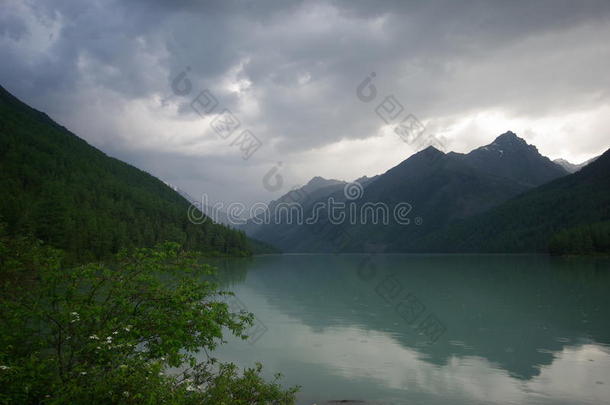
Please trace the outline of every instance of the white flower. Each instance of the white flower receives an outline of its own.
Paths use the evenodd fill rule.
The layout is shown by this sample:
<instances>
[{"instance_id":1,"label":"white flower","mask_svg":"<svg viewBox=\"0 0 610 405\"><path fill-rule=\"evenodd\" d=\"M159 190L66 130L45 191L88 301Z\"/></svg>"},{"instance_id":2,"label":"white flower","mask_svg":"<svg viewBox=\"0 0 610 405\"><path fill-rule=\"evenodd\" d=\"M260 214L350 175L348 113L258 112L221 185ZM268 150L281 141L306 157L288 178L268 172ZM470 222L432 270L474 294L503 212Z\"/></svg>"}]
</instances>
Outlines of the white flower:
<instances>
[{"instance_id":1,"label":"white flower","mask_svg":"<svg viewBox=\"0 0 610 405\"><path fill-rule=\"evenodd\" d=\"M87 372L83 372L85 371L79 373L84 376L85 375L87 375Z\"/></svg>"},{"instance_id":2,"label":"white flower","mask_svg":"<svg viewBox=\"0 0 610 405\"><path fill-rule=\"evenodd\" d=\"M118 333L118 331L114 331L113 334L113 335L117 335Z\"/></svg>"},{"instance_id":3,"label":"white flower","mask_svg":"<svg viewBox=\"0 0 610 405\"><path fill-rule=\"evenodd\" d=\"M126 398L130 396L130 393L127 391L125 391L122 393L125 398L126 396Z\"/></svg>"},{"instance_id":4,"label":"white flower","mask_svg":"<svg viewBox=\"0 0 610 405\"><path fill-rule=\"evenodd\" d=\"M0 365L0 370L7 370L11 368L9 367L4 365Z\"/></svg>"},{"instance_id":5,"label":"white flower","mask_svg":"<svg viewBox=\"0 0 610 405\"><path fill-rule=\"evenodd\" d=\"M92 334L94 335L89 336L90 339L95 340L99 340L99 338L96 334Z\"/></svg>"},{"instance_id":6,"label":"white flower","mask_svg":"<svg viewBox=\"0 0 610 405\"><path fill-rule=\"evenodd\" d=\"M129 325L125 327L124 330L128 332L131 330L132 325Z\"/></svg>"}]
</instances>

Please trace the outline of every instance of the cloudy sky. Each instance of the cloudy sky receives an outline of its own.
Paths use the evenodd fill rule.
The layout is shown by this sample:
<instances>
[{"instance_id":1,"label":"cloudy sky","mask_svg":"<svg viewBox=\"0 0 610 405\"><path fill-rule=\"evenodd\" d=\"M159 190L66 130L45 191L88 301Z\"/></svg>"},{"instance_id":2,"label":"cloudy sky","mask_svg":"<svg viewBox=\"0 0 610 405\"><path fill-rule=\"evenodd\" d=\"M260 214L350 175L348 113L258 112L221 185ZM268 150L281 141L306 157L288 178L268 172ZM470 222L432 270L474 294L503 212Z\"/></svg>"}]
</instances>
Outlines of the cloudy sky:
<instances>
[{"instance_id":1,"label":"cloudy sky","mask_svg":"<svg viewBox=\"0 0 610 405\"><path fill-rule=\"evenodd\" d=\"M44 0L0 0L0 84L29 104L45 112L96 147L153 174L197 197L206 192L211 201L268 201L317 175L347 180L382 173L417 151L417 146L404 142L376 112L377 106L392 99L400 103L398 121L412 113L449 150L465 152L489 142L509 129L538 147L545 156L579 162L604 152L610 145L610 1L444 1L422 2L398 1L260 1ZM275 167L284 182L276 187L264 187L263 178ZM242 148L253 140L254 135L262 145L246 160ZM374 72L374 78L357 93L358 86ZM225 131L215 132L223 123Z\"/></svg>"}]
</instances>

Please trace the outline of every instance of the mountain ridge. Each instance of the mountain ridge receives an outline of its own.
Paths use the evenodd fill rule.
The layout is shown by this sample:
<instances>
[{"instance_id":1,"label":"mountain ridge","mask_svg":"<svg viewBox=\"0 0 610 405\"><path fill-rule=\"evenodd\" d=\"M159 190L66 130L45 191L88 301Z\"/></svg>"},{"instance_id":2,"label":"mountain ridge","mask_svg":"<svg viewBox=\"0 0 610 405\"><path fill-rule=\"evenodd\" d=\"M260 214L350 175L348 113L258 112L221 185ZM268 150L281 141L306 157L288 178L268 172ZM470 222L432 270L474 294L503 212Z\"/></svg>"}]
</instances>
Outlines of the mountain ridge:
<instances>
[{"instance_id":1,"label":"mountain ridge","mask_svg":"<svg viewBox=\"0 0 610 405\"><path fill-rule=\"evenodd\" d=\"M451 152L445 153L431 146L413 154L392 168L361 185L363 196L354 202L360 210L364 204L382 202L391 206L403 202L408 202L412 207L412 215L425 219L422 225L408 227L389 224L385 229L355 223L351 225L341 224L330 227L328 217L323 213L319 224L290 225L286 221L261 225L248 231L250 235L275 245L286 251L300 252L328 251L338 247L332 241L349 230L350 236L347 241L342 241L339 250L350 251L362 251L364 245L384 245L391 251L408 251L412 246L412 242L451 223L483 212L546 181L567 175L565 170L540 154L535 146L529 144L510 131L499 136L491 144L475 149L467 154ZM348 202L342 187L334 186L315 196L308 195L295 201L301 203L306 218L312 212L313 205L330 199L342 203ZM271 203L270 211L275 207Z\"/></svg>"}]
</instances>

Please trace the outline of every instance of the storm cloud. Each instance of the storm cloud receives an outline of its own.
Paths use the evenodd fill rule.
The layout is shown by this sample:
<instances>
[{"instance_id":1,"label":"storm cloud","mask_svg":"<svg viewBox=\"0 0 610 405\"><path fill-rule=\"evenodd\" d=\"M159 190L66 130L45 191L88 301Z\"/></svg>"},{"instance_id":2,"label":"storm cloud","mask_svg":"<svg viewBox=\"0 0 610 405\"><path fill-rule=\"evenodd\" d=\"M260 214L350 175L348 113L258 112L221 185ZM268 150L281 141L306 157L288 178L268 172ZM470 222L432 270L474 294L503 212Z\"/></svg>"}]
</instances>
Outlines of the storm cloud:
<instances>
[{"instance_id":1,"label":"storm cloud","mask_svg":"<svg viewBox=\"0 0 610 405\"><path fill-rule=\"evenodd\" d=\"M606 1L536 1L532 2L446 1L139 1L43 1L4 0L0 6L0 83L19 98L46 113L98 148L152 173L195 196L206 192L212 201L267 201L316 175L347 180L383 172L417 151L391 131L374 110L388 96L394 96L408 113L415 115L431 133L443 138L447 149L464 152L491 141L508 129L536 145L544 155L579 162L604 152L609 146L610 110L610 3ZM244 160L238 146L216 134L209 124L226 108L263 144L249 159ZM212 113L202 117L191 108L191 101L206 88L219 104ZM377 97L367 104L356 96L356 87L373 71ZM284 186L272 192L263 186L262 177L276 165L282 174ZM191 86L177 95L171 85L181 73Z\"/></svg>"}]
</instances>

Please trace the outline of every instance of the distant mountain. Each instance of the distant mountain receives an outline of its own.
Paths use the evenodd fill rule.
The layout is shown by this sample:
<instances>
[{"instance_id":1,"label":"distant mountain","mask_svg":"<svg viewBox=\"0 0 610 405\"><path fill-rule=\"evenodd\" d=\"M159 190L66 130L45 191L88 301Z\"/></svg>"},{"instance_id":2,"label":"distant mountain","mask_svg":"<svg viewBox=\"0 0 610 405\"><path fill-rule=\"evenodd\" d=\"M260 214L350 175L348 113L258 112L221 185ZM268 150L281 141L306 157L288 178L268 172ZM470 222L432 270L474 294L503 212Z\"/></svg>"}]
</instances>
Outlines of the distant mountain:
<instances>
[{"instance_id":1,"label":"distant mountain","mask_svg":"<svg viewBox=\"0 0 610 405\"><path fill-rule=\"evenodd\" d=\"M310 180L307 184L300 188L302 190L309 194L311 194L319 190L323 189L327 189L328 187L332 187L341 186L345 184L345 182L340 180L332 179L326 179L320 176L316 176Z\"/></svg>"},{"instance_id":2,"label":"distant mountain","mask_svg":"<svg viewBox=\"0 0 610 405\"><path fill-rule=\"evenodd\" d=\"M401 203L407 203L411 206L410 218L419 220L408 225L393 223L375 225L361 217L352 223L347 221L337 224L330 220L327 212L320 212L318 220L311 224L290 224L284 218L249 230L255 237L275 245L284 250L298 252L361 251L369 249L383 249L387 251L406 252L419 248L418 241L450 224L483 212L521 193L547 181L568 175L564 169L540 154L534 146L528 144L510 131L498 137L492 144L474 150L468 154L450 153L446 154L431 147L417 153L383 174L372 178L360 178L361 196L355 200L349 200L344 191L346 184L337 183L326 188L321 187L297 201L302 205L305 219L313 216L315 206L331 199L335 202L353 204L357 213L365 212L365 206L383 203L391 209Z\"/></svg>"},{"instance_id":3,"label":"distant mountain","mask_svg":"<svg viewBox=\"0 0 610 405\"><path fill-rule=\"evenodd\" d=\"M320 176L316 176L303 186L299 187L295 187L279 198L268 203L269 212L275 212L280 204L290 204L297 203L308 207L311 203L324 198L339 190L342 190L347 183L343 181L332 179L326 179ZM244 230L249 235L264 241L270 239L264 236L269 231L273 231L269 225L261 224L262 220L259 214L259 220L254 220L250 219L246 224L237 228ZM273 245L279 247L281 245Z\"/></svg>"},{"instance_id":4,"label":"distant mountain","mask_svg":"<svg viewBox=\"0 0 610 405\"><path fill-rule=\"evenodd\" d=\"M55 122L45 114L29 107L0 86L0 222L4 222L10 235L31 234L53 246L63 249L71 259L79 261L100 258L116 252L123 247L137 246L143 247L167 240L179 241L188 248L223 254L248 254L249 246L245 234L214 223L209 219L199 226L191 223L187 217L189 202L157 178L134 167L106 155Z\"/></svg>"},{"instance_id":5,"label":"distant mountain","mask_svg":"<svg viewBox=\"0 0 610 405\"><path fill-rule=\"evenodd\" d=\"M560 158L558 159L553 160L553 162L559 165L565 169L568 173L573 173L579 170L580 169L579 165L575 164L572 163L564 159Z\"/></svg>"},{"instance_id":6,"label":"distant mountain","mask_svg":"<svg viewBox=\"0 0 610 405\"><path fill-rule=\"evenodd\" d=\"M593 162L600 157L598 156L593 158L579 164L574 164L564 159L555 159L553 162L563 167L566 171L570 173L574 173L579 170L583 167Z\"/></svg>"},{"instance_id":7,"label":"distant mountain","mask_svg":"<svg viewBox=\"0 0 610 405\"><path fill-rule=\"evenodd\" d=\"M365 187L370 183L371 183L377 179L378 177L379 179L379 175L372 176L374 177L363 176L355 180L354 182L359 184Z\"/></svg>"},{"instance_id":8,"label":"distant mountain","mask_svg":"<svg viewBox=\"0 0 610 405\"><path fill-rule=\"evenodd\" d=\"M541 155L535 146L531 145L511 131L509 131L497 137L491 144L476 149L465 155L455 154L465 160L474 167L484 172L517 181L527 187L535 187L565 175L569 173L560 165Z\"/></svg>"},{"instance_id":9,"label":"distant mountain","mask_svg":"<svg viewBox=\"0 0 610 405\"><path fill-rule=\"evenodd\" d=\"M531 190L494 208L487 212L448 227L429 236L418 244L418 250L452 252L548 252L550 247L556 253L573 253L610 252L610 190L610 149L596 160L575 173Z\"/></svg>"},{"instance_id":10,"label":"distant mountain","mask_svg":"<svg viewBox=\"0 0 610 405\"><path fill-rule=\"evenodd\" d=\"M333 179L326 179L319 176L316 176L303 186L298 188L294 188L284 195L270 204L271 208L276 204L283 202L305 202L319 199L331 194L336 191L343 189L346 183L347 182Z\"/></svg>"}]
</instances>

